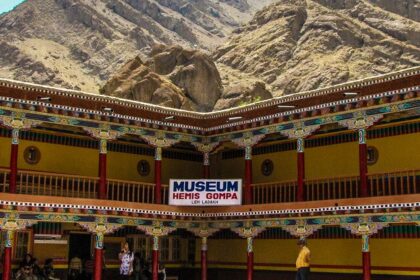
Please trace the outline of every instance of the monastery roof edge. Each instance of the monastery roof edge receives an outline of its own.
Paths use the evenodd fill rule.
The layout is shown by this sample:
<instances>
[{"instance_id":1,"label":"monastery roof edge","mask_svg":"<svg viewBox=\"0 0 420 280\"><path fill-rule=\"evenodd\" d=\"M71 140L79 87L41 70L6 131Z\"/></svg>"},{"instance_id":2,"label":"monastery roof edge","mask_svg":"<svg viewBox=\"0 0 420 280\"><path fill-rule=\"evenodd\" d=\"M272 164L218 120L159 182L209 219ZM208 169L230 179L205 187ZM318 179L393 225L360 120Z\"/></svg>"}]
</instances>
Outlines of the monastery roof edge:
<instances>
[{"instance_id":1,"label":"monastery roof edge","mask_svg":"<svg viewBox=\"0 0 420 280\"><path fill-rule=\"evenodd\" d=\"M237 107L211 112L196 112L173 108L137 101L110 96L80 91L37 84L9 79L0 78L0 86L13 87L28 90L38 90L43 93L54 94L74 95L74 97L85 98L93 100L103 101L121 105L137 107L141 109L170 115L195 118L199 119L212 118L218 118L224 116L232 115L270 106L279 105L285 103L329 94L342 91L351 90L360 87L399 79L420 74L420 66L418 66L385 74L348 82L319 89L307 91L276 97L250 104L245 106Z\"/></svg>"}]
</instances>

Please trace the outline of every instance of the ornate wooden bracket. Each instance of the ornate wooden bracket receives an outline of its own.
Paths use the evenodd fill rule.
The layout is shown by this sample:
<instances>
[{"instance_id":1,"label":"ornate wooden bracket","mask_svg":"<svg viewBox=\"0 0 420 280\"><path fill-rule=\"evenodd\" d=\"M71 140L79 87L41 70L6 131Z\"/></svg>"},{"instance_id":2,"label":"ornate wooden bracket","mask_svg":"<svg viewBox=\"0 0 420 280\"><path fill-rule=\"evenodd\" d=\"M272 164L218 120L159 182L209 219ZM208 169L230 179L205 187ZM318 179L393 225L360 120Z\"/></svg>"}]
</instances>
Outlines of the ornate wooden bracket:
<instances>
[{"instance_id":1,"label":"ornate wooden bracket","mask_svg":"<svg viewBox=\"0 0 420 280\"><path fill-rule=\"evenodd\" d=\"M208 138L205 138L205 142L201 143L193 142L191 144L196 147L196 148L198 151L203 153L204 158L203 163L204 161L204 165L210 165L210 160L209 155L219 144L219 142L211 143L208 140Z\"/></svg>"},{"instance_id":2,"label":"ornate wooden bracket","mask_svg":"<svg viewBox=\"0 0 420 280\"><path fill-rule=\"evenodd\" d=\"M205 141L201 143L194 142L190 143L200 152L205 153L211 153L219 144L219 142L210 143L208 139L209 138L205 138Z\"/></svg>"},{"instance_id":3,"label":"ornate wooden bracket","mask_svg":"<svg viewBox=\"0 0 420 280\"><path fill-rule=\"evenodd\" d=\"M253 239L259 235L259 234L265 230L265 228L261 227L242 227L240 228L236 228L231 230L235 232L239 235L239 236L247 239L247 252L249 253L253 252Z\"/></svg>"},{"instance_id":4,"label":"ornate wooden bracket","mask_svg":"<svg viewBox=\"0 0 420 280\"><path fill-rule=\"evenodd\" d=\"M5 126L11 129L12 129L12 144L19 144L19 131L26 130L27 130L38 125L42 123L41 121L37 121L28 119L25 117L25 113L21 112L12 112L11 116L0 115L0 123Z\"/></svg>"},{"instance_id":5,"label":"ornate wooden bracket","mask_svg":"<svg viewBox=\"0 0 420 280\"><path fill-rule=\"evenodd\" d=\"M265 136L264 134L257 135L253 135L252 132L245 132L242 138L234 139L230 140L238 146L243 148L250 147L251 147L261 141Z\"/></svg>"},{"instance_id":6,"label":"ornate wooden bracket","mask_svg":"<svg viewBox=\"0 0 420 280\"><path fill-rule=\"evenodd\" d=\"M121 132L119 131L111 130L110 126L105 124L104 124L100 126L102 127L96 128L88 128L84 127L83 129L91 136L96 139L99 139L99 145L100 153L102 154L106 154L107 152L107 142L110 141L115 140L122 135L126 133L126 131Z\"/></svg>"},{"instance_id":7,"label":"ornate wooden bracket","mask_svg":"<svg viewBox=\"0 0 420 280\"><path fill-rule=\"evenodd\" d=\"M148 235L152 236L157 237L165 236L172 232L176 230L176 228L167 227L163 226L163 223L158 221L154 221L152 226L142 225L137 226L138 229L143 231Z\"/></svg>"},{"instance_id":8,"label":"ornate wooden bracket","mask_svg":"<svg viewBox=\"0 0 420 280\"><path fill-rule=\"evenodd\" d=\"M265 228L261 227L254 227L250 226L252 227L245 227L233 228L232 231L233 231L239 235L241 237L246 238L250 238L248 237L254 238L258 236L259 234L265 230Z\"/></svg>"},{"instance_id":9,"label":"ornate wooden bracket","mask_svg":"<svg viewBox=\"0 0 420 280\"><path fill-rule=\"evenodd\" d=\"M338 122L339 125L346 127L349 129L354 130L366 129L373 125L378 121L383 118L383 115L375 115L367 116L365 112L361 112L359 111L353 114L354 117L350 119L343 120Z\"/></svg>"},{"instance_id":10,"label":"ornate wooden bracket","mask_svg":"<svg viewBox=\"0 0 420 280\"><path fill-rule=\"evenodd\" d=\"M302 122L298 122L294 123L294 128L286 130L281 130L280 133L290 139L303 139L309 136L314 132L320 128L320 125L305 126Z\"/></svg>"},{"instance_id":11,"label":"ornate wooden bracket","mask_svg":"<svg viewBox=\"0 0 420 280\"><path fill-rule=\"evenodd\" d=\"M103 247L104 238L105 234L109 234L114 232L120 228L122 227L122 225L105 223L104 219L99 217L95 223L82 222L78 222L78 223L81 227L94 234L95 234L96 244L95 243L95 248L100 249L104 248Z\"/></svg>"},{"instance_id":12,"label":"ornate wooden bracket","mask_svg":"<svg viewBox=\"0 0 420 280\"><path fill-rule=\"evenodd\" d=\"M91 136L94 138L102 140L114 140L127 132L122 132L113 130L112 131L110 127L111 126L103 124L105 125L101 125L101 127L97 128L84 127L83 129Z\"/></svg>"},{"instance_id":13,"label":"ornate wooden bracket","mask_svg":"<svg viewBox=\"0 0 420 280\"><path fill-rule=\"evenodd\" d=\"M159 249L159 237L166 236L171 232L175 231L177 229L163 226L163 223L158 221L154 221L152 226L148 226L142 225L137 226L138 229L143 231L148 235L152 236L153 238L153 250L156 251Z\"/></svg>"},{"instance_id":14,"label":"ornate wooden bracket","mask_svg":"<svg viewBox=\"0 0 420 280\"><path fill-rule=\"evenodd\" d=\"M202 241L201 248L202 251L207 251L207 241L208 237L209 237L220 230L219 229L211 228L208 227L208 224L204 223L201 223L200 226L201 227L188 229L191 232L196 236L201 238Z\"/></svg>"},{"instance_id":15,"label":"ornate wooden bracket","mask_svg":"<svg viewBox=\"0 0 420 280\"><path fill-rule=\"evenodd\" d=\"M4 218L0 219L0 228L1 230L12 231L23 230L35 224L36 224L37 221L31 220L27 220L19 219L19 215L16 213L7 213Z\"/></svg>"},{"instance_id":16,"label":"ornate wooden bracket","mask_svg":"<svg viewBox=\"0 0 420 280\"><path fill-rule=\"evenodd\" d=\"M174 139L169 139L165 136L165 132L161 131L157 131L154 136L148 135L141 135L141 136L146 142L155 147L162 148L166 148L171 146L181 141L182 138Z\"/></svg>"},{"instance_id":17,"label":"ornate wooden bracket","mask_svg":"<svg viewBox=\"0 0 420 280\"><path fill-rule=\"evenodd\" d=\"M381 229L389 225L388 223L382 223L364 222L360 222L362 223L341 224L341 228L342 227L348 230L353 234L360 236L366 235L369 236L375 234Z\"/></svg>"},{"instance_id":18,"label":"ornate wooden bracket","mask_svg":"<svg viewBox=\"0 0 420 280\"><path fill-rule=\"evenodd\" d=\"M242 138L234 139L231 141L234 143L238 146L245 149L245 159L249 161L252 157L252 146L253 146L263 139L266 135L264 134L257 135L253 135L252 132L245 132Z\"/></svg>"},{"instance_id":19,"label":"ornate wooden bracket","mask_svg":"<svg viewBox=\"0 0 420 280\"><path fill-rule=\"evenodd\" d=\"M316 225L308 225L305 220L297 220L297 224L295 225L282 225L281 228L286 231L290 233L293 236L302 238L303 237L305 238L311 235L318 230L322 228L322 225L314 224Z\"/></svg>"}]
</instances>

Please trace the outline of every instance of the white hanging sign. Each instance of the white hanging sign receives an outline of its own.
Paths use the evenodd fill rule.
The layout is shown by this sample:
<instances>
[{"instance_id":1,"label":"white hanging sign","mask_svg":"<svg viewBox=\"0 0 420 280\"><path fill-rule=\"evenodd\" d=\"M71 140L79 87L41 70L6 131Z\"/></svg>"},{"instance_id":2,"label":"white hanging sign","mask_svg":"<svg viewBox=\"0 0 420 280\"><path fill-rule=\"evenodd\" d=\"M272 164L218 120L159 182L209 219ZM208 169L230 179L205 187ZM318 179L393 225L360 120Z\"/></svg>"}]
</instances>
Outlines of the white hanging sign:
<instances>
[{"instance_id":1,"label":"white hanging sign","mask_svg":"<svg viewBox=\"0 0 420 280\"><path fill-rule=\"evenodd\" d=\"M226 179L222 180L212 179L171 179L169 186L169 205L184 206L218 206L237 205L241 205L242 199L242 179Z\"/></svg>"}]
</instances>

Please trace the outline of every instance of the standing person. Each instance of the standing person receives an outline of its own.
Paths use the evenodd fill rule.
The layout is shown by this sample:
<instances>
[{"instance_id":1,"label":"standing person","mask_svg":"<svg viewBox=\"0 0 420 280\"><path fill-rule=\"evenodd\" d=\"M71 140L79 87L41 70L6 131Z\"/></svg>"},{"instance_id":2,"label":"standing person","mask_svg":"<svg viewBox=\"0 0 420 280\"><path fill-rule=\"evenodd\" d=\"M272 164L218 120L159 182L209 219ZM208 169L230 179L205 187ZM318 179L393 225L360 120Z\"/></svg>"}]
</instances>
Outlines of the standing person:
<instances>
[{"instance_id":1,"label":"standing person","mask_svg":"<svg viewBox=\"0 0 420 280\"><path fill-rule=\"evenodd\" d=\"M300 248L300 251L296 261L296 265L297 271L296 280L307 280L309 279L310 267L310 251L306 245L307 245L306 239L304 238L300 238L297 244Z\"/></svg>"},{"instance_id":2,"label":"standing person","mask_svg":"<svg viewBox=\"0 0 420 280\"><path fill-rule=\"evenodd\" d=\"M119 254L119 259L121 263L120 268L120 279L123 280L128 280L133 271L133 264L134 254L131 252L130 247L128 242L125 242L123 247L120 253Z\"/></svg>"},{"instance_id":3,"label":"standing person","mask_svg":"<svg viewBox=\"0 0 420 280\"><path fill-rule=\"evenodd\" d=\"M134 255L133 264L133 268L134 280L141 280L141 275L143 271L143 267L144 265L142 263L141 257L139 252L136 252Z\"/></svg>"},{"instance_id":4,"label":"standing person","mask_svg":"<svg viewBox=\"0 0 420 280\"><path fill-rule=\"evenodd\" d=\"M70 262L68 275L68 279L71 280L80 280L80 277L82 273L82 262L80 258L76 255L70 260Z\"/></svg>"},{"instance_id":5,"label":"standing person","mask_svg":"<svg viewBox=\"0 0 420 280\"><path fill-rule=\"evenodd\" d=\"M33 258L31 254L27 253L29 254L26 254L22 261L20 262L19 267L20 268L27 266L33 267L32 266L33 262Z\"/></svg>"},{"instance_id":6,"label":"standing person","mask_svg":"<svg viewBox=\"0 0 420 280\"><path fill-rule=\"evenodd\" d=\"M52 260L51 258L46 260L43 268L43 272L45 279L50 280L56 280L59 278L55 278L54 274L53 263L53 258Z\"/></svg>"},{"instance_id":7,"label":"standing person","mask_svg":"<svg viewBox=\"0 0 420 280\"><path fill-rule=\"evenodd\" d=\"M164 265L163 264L159 264L158 271L158 280L166 280L166 270Z\"/></svg>"}]
</instances>

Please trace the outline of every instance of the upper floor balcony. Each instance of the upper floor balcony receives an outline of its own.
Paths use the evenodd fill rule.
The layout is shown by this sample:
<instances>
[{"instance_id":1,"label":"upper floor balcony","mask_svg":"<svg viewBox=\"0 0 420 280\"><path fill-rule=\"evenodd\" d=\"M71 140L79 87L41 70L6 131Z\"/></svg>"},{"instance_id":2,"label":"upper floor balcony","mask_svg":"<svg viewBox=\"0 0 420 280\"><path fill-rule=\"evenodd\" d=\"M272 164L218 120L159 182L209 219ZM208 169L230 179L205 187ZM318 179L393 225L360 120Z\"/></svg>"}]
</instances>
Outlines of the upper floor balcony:
<instances>
[{"instance_id":1,"label":"upper floor balcony","mask_svg":"<svg viewBox=\"0 0 420 280\"><path fill-rule=\"evenodd\" d=\"M25 170L18 170L16 194L18 194L96 199L98 191L99 177L94 177ZM372 197L420 194L420 169L412 170L368 174L368 196ZM358 175L349 177L335 177L309 180L305 181L304 201L336 200L345 199L357 199L360 195L360 179ZM108 179L106 187L107 191L106 199L113 201L130 202L151 204L155 202L155 184L135 181ZM296 202L297 186L297 181L281 181L256 184L252 184L252 204L262 204ZM0 167L0 192L9 192L10 169ZM168 185L162 185L161 193L164 205L168 203Z\"/></svg>"}]
</instances>

